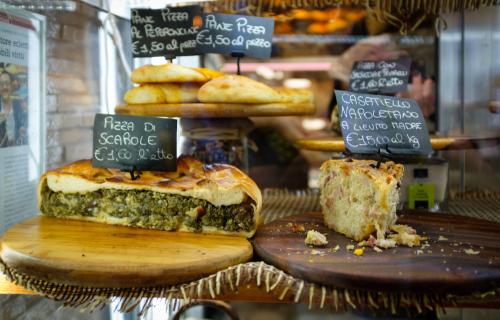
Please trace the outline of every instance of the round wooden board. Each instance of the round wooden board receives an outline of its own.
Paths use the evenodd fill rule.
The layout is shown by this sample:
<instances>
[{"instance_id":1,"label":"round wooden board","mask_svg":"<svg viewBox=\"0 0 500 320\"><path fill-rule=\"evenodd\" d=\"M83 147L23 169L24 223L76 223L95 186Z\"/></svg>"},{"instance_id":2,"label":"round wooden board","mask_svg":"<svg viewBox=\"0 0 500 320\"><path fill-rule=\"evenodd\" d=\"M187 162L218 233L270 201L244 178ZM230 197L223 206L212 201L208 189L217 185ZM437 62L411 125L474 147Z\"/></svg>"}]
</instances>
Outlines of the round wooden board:
<instances>
[{"instance_id":1,"label":"round wooden board","mask_svg":"<svg viewBox=\"0 0 500 320\"><path fill-rule=\"evenodd\" d=\"M231 266L248 261L252 256L252 246L247 239L239 237L163 231L133 228L90 222L59 219L42 216L38 216L13 226L6 232L1 240L1 259L10 267L22 272L51 282L94 287L146 287L181 283L204 277Z\"/></svg>"},{"instance_id":2,"label":"round wooden board","mask_svg":"<svg viewBox=\"0 0 500 320\"><path fill-rule=\"evenodd\" d=\"M485 147L493 147L500 144L500 137L476 138L452 137L431 137L430 140L433 150L456 150L477 149ZM299 148L316 151L333 152L342 152L346 151L342 137L330 137L332 138L314 139L305 139L297 140L295 143Z\"/></svg>"},{"instance_id":3,"label":"round wooden board","mask_svg":"<svg viewBox=\"0 0 500 320\"><path fill-rule=\"evenodd\" d=\"M231 104L185 103L183 104L154 104L132 105L120 105L115 108L115 113L123 115L146 116L175 117L190 118L226 118L249 117L284 116L313 115L316 110L315 105L308 103L285 104L281 103L261 104Z\"/></svg>"},{"instance_id":4,"label":"round wooden board","mask_svg":"<svg viewBox=\"0 0 500 320\"><path fill-rule=\"evenodd\" d=\"M426 248L397 247L378 253L370 248L365 248L363 256L355 256L352 251L346 250L346 245L357 243L323 226L322 213L312 212L281 219L262 226L258 231L254 240L255 253L266 262L279 268L294 276L316 283L335 287L352 288L365 290L433 293L469 293L479 291L487 291L500 287L500 224L482 220L441 213L422 213L414 211L406 211L397 223L407 224L415 228L420 235L428 236L430 246ZM305 233L294 233L289 223L304 225L306 230L314 229L327 235L328 245L324 248L311 248L304 245ZM463 251L470 248L480 253L476 255L468 255ZM337 244L341 248L336 252L331 251ZM449 240L438 241L440 235ZM417 250L422 250L422 254L417 254Z\"/></svg>"}]
</instances>

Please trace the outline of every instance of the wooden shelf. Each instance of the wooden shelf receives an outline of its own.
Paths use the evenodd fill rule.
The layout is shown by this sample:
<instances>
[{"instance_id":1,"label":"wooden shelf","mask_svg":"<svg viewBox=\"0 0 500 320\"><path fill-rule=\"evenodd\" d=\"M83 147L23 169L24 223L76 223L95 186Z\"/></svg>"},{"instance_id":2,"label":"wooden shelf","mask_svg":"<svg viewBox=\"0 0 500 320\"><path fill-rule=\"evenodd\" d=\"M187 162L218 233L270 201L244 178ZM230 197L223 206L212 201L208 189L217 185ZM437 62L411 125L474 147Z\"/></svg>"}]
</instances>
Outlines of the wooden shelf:
<instances>
[{"instance_id":1,"label":"wooden shelf","mask_svg":"<svg viewBox=\"0 0 500 320\"><path fill-rule=\"evenodd\" d=\"M475 138L463 137L433 137L429 138L433 149L437 151L446 150L458 150L477 149L485 147L493 147L500 144L500 137ZM295 142L295 143L299 148L316 151L333 152L345 152L345 147L344 142L342 137L328 137L330 138L312 139L302 139Z\"/></svg>"},{"instance_id":2,"label":"wooden shelf","mask_svg":"<svg viewBox=\"0 0 500 320\"><path fill-rule=\"evenodd\" d=\"M315 105L308 103L280 103L258 104L243 104L229 103L225 104L205 103L186 103L182 104L154 104L120 105L115 108L115 112L122 115L143 116L175 117L190 118L234 118L257 117L284 116L313 115L316 111Z\"/></svg>"}]
</instances>

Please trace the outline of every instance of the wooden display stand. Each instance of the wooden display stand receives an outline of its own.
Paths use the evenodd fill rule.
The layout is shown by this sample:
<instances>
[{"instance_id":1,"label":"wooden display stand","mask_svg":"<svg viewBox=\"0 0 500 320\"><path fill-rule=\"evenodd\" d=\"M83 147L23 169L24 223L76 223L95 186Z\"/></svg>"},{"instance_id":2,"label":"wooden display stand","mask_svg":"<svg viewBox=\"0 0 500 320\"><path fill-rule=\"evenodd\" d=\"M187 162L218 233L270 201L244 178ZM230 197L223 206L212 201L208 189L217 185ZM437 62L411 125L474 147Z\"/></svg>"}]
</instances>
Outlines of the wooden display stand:
<instances>
[{"instance_id":1,"label":"wooden display stand","mask_svg":"<svg viewBox=\"0 0 500 320\"><path fill-rule=\"evenodd\" d=\"M122 115L145 116L173 117L192 118L235 118L254 117L287 116L312 115L315 113L316 109L314 105L309 103L292 103L288 104L280 103L258 104L244 104L228 103L224 104L206 103L185 103L181 104L154 104L132 105L120 105L115 108L115 112Z\"/></svg>"},{"instance_id":2,"label":"wooden display stand","mask_svg":"<svg viewBox=\"0 0 500 320\"><path fill-rule=\"evenodd\" d=\"M435 136L430 139L432 147L435 151L452 150L456 150L477 149L481 147L493 147L500 144L500 137L477 138L457 137L437 137ZM300 148L316 151L331 152L342 152L346 151L345 145L342 137L329 137L331 138L315 139L302 139L295 142L296 145Z\"/></svg>"},{"instance_id":3,"label":"wooden display stand","mask_svg":"<svg viewBox=\"0 0 500 320\"><path fill-rule=\"evenodd\" d=\"M127 287L142 287L178 284L205 277L230 266L248 261L252 256L252 247L249 241L242 237L237 237L179 232L169 232L136 228L73 220L67 220L43 216L38 216L13 226L4 235L1 242L0 256L6 265L19 271L50 282L89 287Z\"/></svg>"}]
</instances>

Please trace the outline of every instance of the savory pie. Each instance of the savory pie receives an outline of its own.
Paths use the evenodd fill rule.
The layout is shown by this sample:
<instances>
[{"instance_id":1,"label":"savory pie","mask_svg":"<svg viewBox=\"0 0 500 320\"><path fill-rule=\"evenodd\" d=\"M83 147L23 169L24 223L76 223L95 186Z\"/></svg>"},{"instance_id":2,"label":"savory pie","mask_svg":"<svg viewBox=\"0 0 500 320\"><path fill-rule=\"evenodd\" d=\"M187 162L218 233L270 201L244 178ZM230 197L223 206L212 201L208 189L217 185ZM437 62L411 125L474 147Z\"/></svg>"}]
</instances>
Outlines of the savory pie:
<instances>
[{"instance_id":1,"label":"savory pie","mask_svg":"<svg viewBox=\"0 0 500 320\"><path fill-rule=\"evenodd\" d=\"M40 210L43 215L69 219L83 220L162 230L198 232L252 237L259 223L262 204L261 193L255 182L234 166L222 164L206 165L190 157L183 156L177 159L177 172L142 172L139 179L131 180L130 175L117 169L94 168L89 160L82 160L45 173L40 180L38 189Z\"/></svg>"}]
</instances>

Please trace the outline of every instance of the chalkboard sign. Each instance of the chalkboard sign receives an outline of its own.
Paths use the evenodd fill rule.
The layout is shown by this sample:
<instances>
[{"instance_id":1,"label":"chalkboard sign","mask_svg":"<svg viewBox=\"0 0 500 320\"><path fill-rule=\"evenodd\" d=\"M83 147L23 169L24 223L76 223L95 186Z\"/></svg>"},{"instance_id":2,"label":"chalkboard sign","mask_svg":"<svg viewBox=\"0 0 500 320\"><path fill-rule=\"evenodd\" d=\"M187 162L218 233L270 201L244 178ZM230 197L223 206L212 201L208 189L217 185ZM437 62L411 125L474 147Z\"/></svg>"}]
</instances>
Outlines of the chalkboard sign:
<instances>
[{"instance_id":1,"label":"chalkboard sign","mask_svg":"<svg viewBox=\"0 0 500 320\"><path fill-rule=\"evenodd\" d=\"M150 117L124 116L104 114L97 114L94 121L93 136L93 156L92 163L94 167L118 168L124 170L176 171L176 144L177 120Z\"/></svg>"},{"instance_id":2,"label":"chalkboard sign","mask_svg":"<svg viewBox=\"0 0 500 320\"><path fill-rule=\"evenodd\" d=\"M203 15L203 23L198 32L196 39L197 45L197 49L199 53L219 53L223 54L240 53L247 57L264 58L269 58L271 54L272 44L272 36L274 29L274 19L239 15L231 15L225 14L211 13Z\"/></svg>"},{"instance_id":3,"label":"chalkboard sign","mask_svg":"<svg viewBox=\"0 0 500 320\"><path fill-rule=\"evenodd\" d=\"M132 49L133 57L145 57L164 56L171 57L178 56L195 55L199 53L196 50L196 39L198 32L198 28L201 24L201 15L202 11L200 6L185 6L181 7L168 7L160 10L150 9L131 9L131 23Z\"/></svg>"},{"instance_id":4,"label":"chalkboard sign","mask_svg":"<svg viewBox=\"0 0 500 320\"><path fill-rule=\"evenodd\" d=\"M338 109L342 133L346 149L353 153L367 153L371 154L378 153L380 149L395 154L420 154L427 155L431 153L432 149L426 124L419 106L415 100L386 96L355 93L347 91L336 90L335 92L338 103Z\"/></svg>"},{"instance_id":5,"label":"chalkboard sign","mask_svg":"<svg viewBox=\"0 0 500 320\"><path fill-rule=\"evenodd\" d=\"M406 91L410 72L411 60L408 56L397 60L371 61L355 61L351 74L349 86L349 90L354 92L371 93L394 93Z\"/></svg>"}]
</instances>

